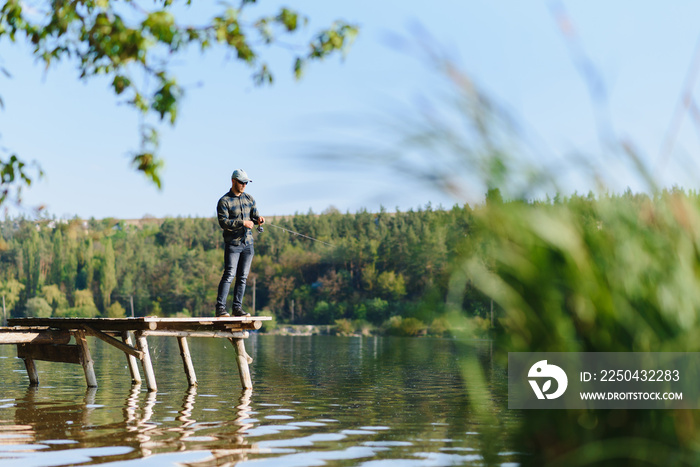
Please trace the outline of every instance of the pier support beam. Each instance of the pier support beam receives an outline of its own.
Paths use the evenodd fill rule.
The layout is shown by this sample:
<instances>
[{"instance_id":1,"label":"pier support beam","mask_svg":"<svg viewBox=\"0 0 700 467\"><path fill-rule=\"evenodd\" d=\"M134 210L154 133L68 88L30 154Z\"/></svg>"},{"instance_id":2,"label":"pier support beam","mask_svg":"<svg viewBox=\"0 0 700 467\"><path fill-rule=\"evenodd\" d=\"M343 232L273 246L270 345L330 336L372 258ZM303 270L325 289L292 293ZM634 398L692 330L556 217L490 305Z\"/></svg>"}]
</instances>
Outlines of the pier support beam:
<instances>
[{"instance_id":1,"label":"pier support beam","mask_svg":"<svg viewBox=\"0 0 700 467\"><path fill-rule=\"evenodd\" d=\"M39 381L38 374L34 360L30 358L23 358L30 383L30 386L39 386Z\"/></svg>"},{"instance_id":2,"label":"pier support beam","mask_svg":"<svg viewBox=\"0 0 700 467\"><path fill-rule=\"evenodd\" d=\"M186 375L190 387L197 385L197 380L194 368L192 362L187 340L185 337L177 337L178 341Z\"/></svg>"},{"instance_id":3,"label":"pier support beam","mask_svg":"<svg viewBox=\"0 0 700 467\"><path fill-rule=\"evenodd\" d=\"M247 354L244 343L244 339L236 338L229 338L234 347L237 355L236 359L242 386L245 389L252 389L253 387L249 368L249 364L254 360Z\"/></svg>"},{"instance_id":4,"label":"pier support beam","mask_svg":"<svg viewBox=\"0 0 700 467\"><path fill-rule=\"evenodd\" d=\"M246 390L252 389L252 380L249 365L254 361L246 351L245 342L250 332L260 329L263 322L271 317L214 317L168 318L148 316L137 318L16 318L9 320L10 327L0 327L0 345L12 344L17 346L17 356L24 360L31 387L39 385L38 371L35 364L36 360L83 365L88 388L97 388L94 362L87 341L87 336L94 337L125 353L134 388L138 388L143 378L149 391L157 392L157 385L147 341L148 336L177 337L188 383L192 389L198 384L187 339L195 337L226 338L232 343L236 353L236 360L242 387ZM141 362L142 369L137 368Z\"/></svg>"},{"instance_id":5,"label":"pier support beam","mask_svg":"<svg viewBox=\"0 0 700 467\"><path fill-rule=\"evenodd\" d=\"M128 366L131 374L132 380L132 385L141 384L142 380L139 372L137 359L132 355L126 354ZM131 335L128 331L122 331L121 333L122 341L127 345L133 347L133 343Z\"/></svg>"},{"instance_id":6,"label":"pier support beam","mask_svg":"<svg viewBox=\"0 0 700 467\"><path fill-rule=\"evenodd\" d=\"M94 362L91 356L87 342L84 330L80 329L74 331L74 336L82 356L81 361L85 374L87 385L90 388L95 388L98 386L94 370Z\"/></svg>"},{"instance_id":7,"label":"pier support beam","mask_svg":"<svg viewBox=\"0 0 700 467\"><path fill-rule=\"evenodd\" d=\"M143 352L142 364L147 386L149 391L153 392L157 391L157 386L149 351L147 341L145 336L143 336L141 331L136 331L135 336L138 350Z\"/></svg>"}]
</instances>

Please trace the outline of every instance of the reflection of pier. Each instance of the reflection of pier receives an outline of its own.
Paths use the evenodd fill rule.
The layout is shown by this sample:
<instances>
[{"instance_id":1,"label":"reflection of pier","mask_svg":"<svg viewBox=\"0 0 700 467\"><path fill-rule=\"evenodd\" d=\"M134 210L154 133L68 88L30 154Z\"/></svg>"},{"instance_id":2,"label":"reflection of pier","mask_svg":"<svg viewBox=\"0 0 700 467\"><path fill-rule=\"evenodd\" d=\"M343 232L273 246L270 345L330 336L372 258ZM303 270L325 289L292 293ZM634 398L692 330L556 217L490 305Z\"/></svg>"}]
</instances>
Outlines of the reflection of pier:
<instances>
[{"instance_id":1,"label":"reflection of pier","mask_svg":"<svg viewBox=\"0 0 700 467\"><path fill-rule=\"evenodd\" d=\"M151 421L157 401L157 393L149 392L139 413L139 396L138 385L134 385L126 403L126 432L134 434L142 457L148 457L157 452L173 452L191 450L210 450L214 461L222 459L237 462L246 460L248 454L260 452L256 445L249 445L243 435L253 425L245 421L250 417L250 398L252 390L242 390L236 410L236 419L219 425L219 434L215 437L204 437L197 439L197 429L204 429L205 425L192 418L197 394L196 386L190 387L184 395L181 408L175 418L180 424L169 427ZM210 463L211 457L204 465L223 465L222 461ZM217 449L221 442L225 442L227 449ZM233 424L241 428L233 428Z\"/></svg>"},{"instance_id":2,"label":"reflection of pier","mask_svg":"<svg viewBox=\"0 0 700 467\"><path fill-rule=\"evenodd\" d=\"M188 318L167 318L145 317L141 318L17 318L8 320L10 327L0 328L0 344L17 344L18 357L24 360L31 385L36 387L39 383L35 360L80 364L83 366L88 387L97 387L93 361L85 336L94 336L124 352L127 358L133 384L140 384L142 380L137 366L140 360L147 386L150 391L156 391L157 387L147 343L147 336L168 336L177 337L189 386L198 385L187 342L187 337L212 337L229 339L234 346L242 387L248 389L252 388L249 366L252 361L245 348L244 341L249 335L249 331L259 329L268 317ZM135 347L132 338L132 332L136 343ZM72 336L74 343L69 344Z\"/></svg>"},{"instance_id":3,"label":"reflection of pier","mask_svg":"<svg viewBox=\"0 0 700 467\"><path fill-rule=\"evenodd\" d=\"M41 396L41 389L30 386L24 396L15 400L14 418L0 419L0 433L12 435L7 438L11 444L41 445L46 440L61 440L67 437L76 443L70 450L94 447L101 444L98 437L109 436L111 445L131 448L132 452L122 452L115 455L117 460L147 458L161 454L188 451L209 452L207 456L185 465L198 466L227 465L247 460L250 454L258 454L262 450L255 444L250 444L245 436L247 429L254 427L250 415L251 390L242 390L236 406L235 418L214 423L197 421L194 412L197 401L197 387L191 385L183 395L181 407L174 418L165 422L162 416L158 418L156 412L166 404L158 404L161 395L153 391L142 393L140 384L134 384L127 396L122 411L122 419L100 424L101 417L94 410L96 389L88 388L82 401L55 401ZM48 450L46 456L57 455ZM75 465L66 461L64 465Z\"/></svg>"}]
</instances>

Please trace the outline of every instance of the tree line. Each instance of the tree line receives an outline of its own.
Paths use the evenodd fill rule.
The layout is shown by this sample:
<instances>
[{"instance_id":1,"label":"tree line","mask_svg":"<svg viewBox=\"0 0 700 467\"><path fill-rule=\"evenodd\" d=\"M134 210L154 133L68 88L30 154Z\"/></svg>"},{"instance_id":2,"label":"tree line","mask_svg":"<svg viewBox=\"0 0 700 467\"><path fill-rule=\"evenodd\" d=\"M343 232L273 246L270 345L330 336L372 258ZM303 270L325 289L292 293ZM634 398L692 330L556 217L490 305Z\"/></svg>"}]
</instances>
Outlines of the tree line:
<instances>
[{"instance_id":1,"label":"tree line","mask_svg":"<svg viewBox=\"0 0 700 467\"><path fill-rule=\"evenodd\" d=\"M341 319L380 325L393 316L414 317L428 323L436 317L433 308L421 306L424 297L444 294L449 274L449 258L458 254L468 236L472 209L467 205L435 210L429 205L418 210L342 213L332 208L321 214L309 213L269 219L264 233L255 233L255 257L248 283L244 306L248 309L274 316L280 323L331 324ZM223 242L220 228L214 218L186 218L146 219L136 222L113 219L67 220L14 218L0 222L0 290L9 316L120 317L153 315L166 316L213 316L217 287L223 264ZM484 314L484 297L475 296L466 299L472 314ZM319 241L292 234L288 231L300 232Z\"/></svg>"},{"instance_id":2,"label":"tree line","mask_svg":"<svg viewBox=\"0 0 700 467\"><path fill-rule=\"evenodd\" d=\"M381 326L405 334L418 334L430 328L438 335L449 325L441 320L452 280L466 258L477 258L489 268L488 249L493 237L478 221L497 204L531 210L561 206L576 214L589 229L599 229L597 213L602 203L614 202L635 212L647 196L628 193L597 198L592 193L534 201L503 201L498 190L490 190L483 204L436 208L429 205L416 210L342 213L332 207L320 215L312 212L268 219L264 233L255 233L255 255L243 308L274 317L277 323L316 324L344 324L347 332ZM114 219L67 220L14 218L0 222L0 291L8 316L120 317L125 316L213 316L217 289L223 266L223 239L215 218L172 218L129 221ZM494 303L469 281L460 292L458 308L483 330L490 326Z\"/></svg>"}]
</instances>

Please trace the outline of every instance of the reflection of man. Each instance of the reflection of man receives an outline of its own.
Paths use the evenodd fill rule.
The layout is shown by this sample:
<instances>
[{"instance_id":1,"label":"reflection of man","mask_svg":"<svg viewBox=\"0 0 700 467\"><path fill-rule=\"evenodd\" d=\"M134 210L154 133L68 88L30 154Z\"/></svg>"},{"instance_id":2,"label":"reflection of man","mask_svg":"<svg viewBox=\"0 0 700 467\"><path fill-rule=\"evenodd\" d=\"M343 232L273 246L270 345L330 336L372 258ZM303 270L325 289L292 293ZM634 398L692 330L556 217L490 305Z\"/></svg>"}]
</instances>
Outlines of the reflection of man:
<instances>
[{"instance_id":1,"label":"reflection of man","mask_svg":"<svg viewBox=\"0 0 700 467\"><path fill-rule=\"evenodd\" d=\"M217 215L219 224L223 230L223 235L225 243L224 262L224 271L218 289L216 308L216 317L223 317L231 316L226 312L226 302L231 284L235 277L232 311L233 316L251 316L242 309L242 302L245 290L246 282L254 254L252 230L255 224L265 224L265 218L259 215L254 198L244 191L248 182L252 182L243 169L235 169L232 175L232 188L217 202Z\"/></svg>"}]
</instances>

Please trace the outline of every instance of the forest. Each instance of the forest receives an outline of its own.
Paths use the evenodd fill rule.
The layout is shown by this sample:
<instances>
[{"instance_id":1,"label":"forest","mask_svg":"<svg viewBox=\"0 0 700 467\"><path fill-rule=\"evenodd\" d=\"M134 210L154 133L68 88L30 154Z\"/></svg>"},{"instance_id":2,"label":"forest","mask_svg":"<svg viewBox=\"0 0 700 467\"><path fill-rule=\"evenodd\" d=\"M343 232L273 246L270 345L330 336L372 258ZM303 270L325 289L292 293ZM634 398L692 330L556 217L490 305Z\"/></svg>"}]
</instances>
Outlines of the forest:
<instances>
[{"instance_id":1,"label":"forest","mask_svg":"<svg viewBox=\"0 0 700 467\"><path fill-rule=\"evenodd\" d=\"M244 302L246 310L272 316L280 323L331 324L343 319L368 328L380 326L393 317L410 318L404 325L424 328L439 317L439 311L425 300L443 295L449 275L449 259L457 254L469 240L472 209L467 205L449 210L428 207L404 212L360 212L343 214L332 208L321 214L309 213L268 219L264 233L255 232L255 255ZM215 218L172 218L129 221L116 219L86 220L77 218L67 220L14 218L0 222L0 289L9 316L110 317L133 316L213 316L217 288L223 265L223 238ZM464 301L471 315L483 316L486 310L483 297L476 294ZM321 241L314 241L287 231L297 232Z\"/></svg>"},{"instance_id":2,"label":"forest","mask_svg":"<svg viewBox=\"0 0 700 467\"><path fill-rule=\"evenodd\" d=\"M450 280L461 258L484 256L491 237L476 219L485 217L496 204L526 211L562 207L578 216L587 229L597 229L596 213L602 203L612 200L623 209L636 211L650 197L629 192L621 195L555 197L539 201L503 201L498 190L490 190L483 204L436 208L429 205L410 211L341 213L332 208L321 214L307 213L269 219L263 233L255 232L255 255L243 307L257 314L273 316L276 323L305 324L335 324L347 332L379 331L407 335L430 333L442 336L448 326L443 318ZM67 220L14 218L0 222L0 291L9 317L36 316L80 317L167 316L212 316L223 263L223 242L220 228L214 218L178 218L126 220L113 219ZM468 280L460 295L459 311L474 322L477 334L485 332L492 324L493 303ZM319 240L314 241L289 231Z\"/></svg>"}]
</instances>

